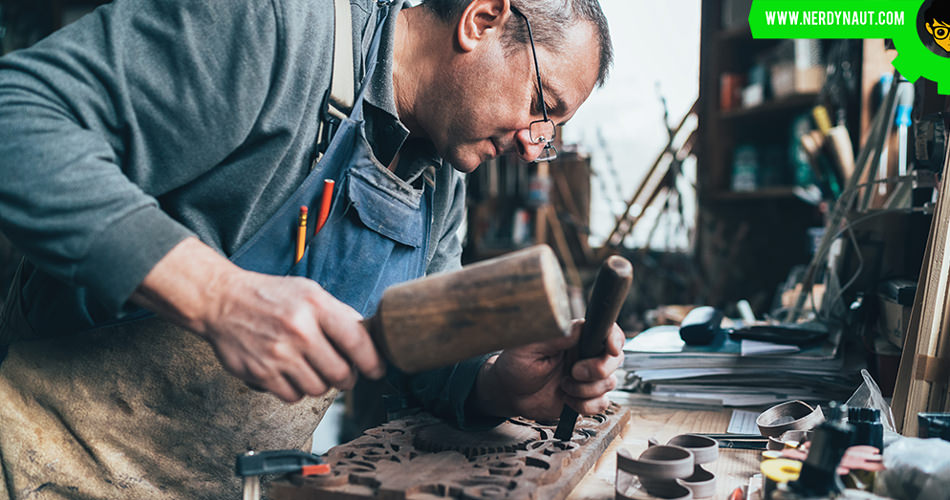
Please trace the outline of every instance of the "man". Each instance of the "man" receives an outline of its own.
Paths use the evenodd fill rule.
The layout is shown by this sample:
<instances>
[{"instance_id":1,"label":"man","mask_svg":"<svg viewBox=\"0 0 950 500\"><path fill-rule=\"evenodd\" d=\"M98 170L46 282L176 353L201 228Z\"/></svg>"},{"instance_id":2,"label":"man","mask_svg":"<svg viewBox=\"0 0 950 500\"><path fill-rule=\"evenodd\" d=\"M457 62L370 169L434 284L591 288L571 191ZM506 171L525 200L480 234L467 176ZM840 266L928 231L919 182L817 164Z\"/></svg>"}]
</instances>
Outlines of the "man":
<instances>
[{"instance_id":1,"label":"man","mask_svg":"<svg viewBox=\"0 0 950 500\"><path fill-rule=\"evenodd\" d=\"M316 142L332 74L334 5L330 0L243 1L117 0L32 47L0 60L0 228L26 254L0 321L0 345L9 347L0 369L0 457L3 474L0 498L235 498L239 484L231 475L232 457L241 451L301 447L323 415L334 390L352 388L357 375L382 378L385 367L359 320L373 312L384 287L421 275L459 267L460 244L456 236L465 199L460 175L495 155L513 150L529 161L538 157L551 138L550 121L566 122L606 75L611 52L606 23L596 1L433 0L416 8L384 7L371 0L351 0L355 80L367 83L319 161ZM565 402L586 415L603 410L621 355L622 332L615 325L604 357L576 363L564 377L563 353L577 341L577 323L569 339L515 349L412 377L386 374L409 399L467 429L495 425L505 416L554 419ZM290 233L283 235L300 205L311 203L324 179L337 180L331 216L297 265L288 261ZM528 35L530 22L537 47L537 65ZM140 306L158 317L140 317Z\"/></svg>"}]
</instances>

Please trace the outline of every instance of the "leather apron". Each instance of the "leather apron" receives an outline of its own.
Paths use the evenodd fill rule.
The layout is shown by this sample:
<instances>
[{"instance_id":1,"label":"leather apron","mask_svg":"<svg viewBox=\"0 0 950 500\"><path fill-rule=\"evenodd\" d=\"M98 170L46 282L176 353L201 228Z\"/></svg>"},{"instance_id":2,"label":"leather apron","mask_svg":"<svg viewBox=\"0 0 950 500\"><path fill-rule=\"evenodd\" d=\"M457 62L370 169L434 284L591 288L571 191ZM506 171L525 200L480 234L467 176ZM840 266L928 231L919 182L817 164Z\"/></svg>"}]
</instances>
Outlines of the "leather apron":
<instances>
[{"instance_id":1,"label":"leather apron","mask_svg":"<svg viewBox=\"0 0 950 500\"><path fill-rule=\"evenodd\" d=\"M255 392L224 371L209 344L187 331L155 317L96 327L88 331L14 343L0 366L0 498L225 499L239 498L241 483L232 470L235 456L248 450L300 448L307 442L333 398L333 393L287 405L269 394ZM363 95L374 70L386 7L380 11L364 77L350 117L342 121L320 163L276 214L230 258L245 269L279 275L291 274L313 278L330 293L366 316L373 313L385 287L424 275L431 216L432 188L427 185L417 191L376 161L363 130ZM308 205L316 213L324 179L335 179L337 187L329 219L321 231L309 241L303 260L293 264L293 243L299 206ZM12 294L2 328L30 328L19 294Z\"/></svg>"}]
</instances>

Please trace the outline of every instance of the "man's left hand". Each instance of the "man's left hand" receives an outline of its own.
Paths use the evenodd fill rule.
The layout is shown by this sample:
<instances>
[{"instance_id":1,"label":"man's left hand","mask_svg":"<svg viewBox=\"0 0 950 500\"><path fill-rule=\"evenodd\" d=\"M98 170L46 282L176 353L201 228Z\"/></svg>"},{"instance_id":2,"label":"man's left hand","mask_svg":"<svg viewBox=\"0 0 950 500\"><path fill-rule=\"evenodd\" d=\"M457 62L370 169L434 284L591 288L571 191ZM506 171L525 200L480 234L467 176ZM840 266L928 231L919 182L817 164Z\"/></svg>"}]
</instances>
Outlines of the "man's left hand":
<instances>
[{"instance_id":1,"label":"man's left hand","mask_svg":"<svg viewBox=\"0 0 950 500\"><path fill-rule=\"evenodd\" d=\"M583 416L603 412L608 406L607 392L614 389L617 383L612 374L622 364L624 335L618 325L614 324L606 340L606 351L601 356L577 361L569 370L565 367L572 349L579 340L583 320L577 320L572 325L570 335L566 337L507 350L492 358L482 367L477 380L473 400L479 410L486 415L506 417L519 416L535 420L553 420L558 418L565 403Z\"/></svg>"}]
</instances>

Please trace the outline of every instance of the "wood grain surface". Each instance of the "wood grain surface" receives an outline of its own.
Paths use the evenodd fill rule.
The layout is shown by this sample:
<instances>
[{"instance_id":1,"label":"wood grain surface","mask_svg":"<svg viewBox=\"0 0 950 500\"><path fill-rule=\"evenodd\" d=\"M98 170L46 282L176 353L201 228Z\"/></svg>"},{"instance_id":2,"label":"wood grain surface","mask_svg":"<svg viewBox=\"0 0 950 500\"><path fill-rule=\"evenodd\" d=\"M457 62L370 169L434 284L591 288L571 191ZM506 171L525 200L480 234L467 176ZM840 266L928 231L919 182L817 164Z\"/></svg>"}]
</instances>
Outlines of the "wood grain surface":
<instances>
[{"instance_id":1,"label":"wood grain surface","mask_svg":"<svg viewBox=\"0 0 950 500\"><path fill-rule=\"evenodd\" d=\"M560 500L566 497L619 433L629 417L629 410L614 404L603 414L580 418L576 424L574 437L566 443L553 438L554 427L520 419L511 419L498 428L480 433L459 431L426 414L421 414L391 422L367 431L362 437L329 450L326 460L331 466L331 475L303 478L298 476L271 482L266 487L267 499L278 500L329 499L333 500L375 498L400 500L457 499L475 500L484 499Z\"/></svg>"},{"instance_id":2,"label":"wood grain surface","mask_svg":"<svg viewBox=\"0 0 950 500\"><path fill-rule=\"evenodd\" d=\"M732 410L710 411L680 410L661 408L632 408L630 418L617 439L613 441L592 469L566 499L571 500L604 500L613 499L615 495L614 485L616 474L616 451L621 447L628 449L636 457L648 447L648 439L655 438L663 444L676 435L687 433L722 433L726 431ZM747 485L750 477L758 472L760 451L720 449L719 459L703 466L716 475L717 482L715 498L726 498L737 487Z\"/></svg>"}]
</instances>

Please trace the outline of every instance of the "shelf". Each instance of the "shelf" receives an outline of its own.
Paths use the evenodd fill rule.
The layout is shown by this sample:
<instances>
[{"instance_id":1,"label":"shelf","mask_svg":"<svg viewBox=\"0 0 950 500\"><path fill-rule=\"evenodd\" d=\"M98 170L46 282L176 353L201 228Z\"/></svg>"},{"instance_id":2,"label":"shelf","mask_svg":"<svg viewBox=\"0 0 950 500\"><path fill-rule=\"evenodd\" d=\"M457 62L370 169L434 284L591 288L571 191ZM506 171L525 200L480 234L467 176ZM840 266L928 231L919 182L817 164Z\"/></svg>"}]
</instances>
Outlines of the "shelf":
<instances>
[{"instance_id":1,"label":"shelf","mask_svg":"<svg viewBox=\"0 0 950 500\"><path fill-rule=\"evenodd\" d=\"M751 30L747 22L738 26L731 27L716 33L716 42L729 42L739 40L751 40Z\"/></svg>"},{"instance_id":2,"label":"shelf","mask_svg":"<svg viewBox=\"0 0 950 500\"><path fill-rule=\"evenodd\" d=\"M750 118L767 117L773 114L783 113L817 104L818 98L818 93L805 93L801 94L794 94L781 98L768 101L754 107L720 112L720 118L723 120L737 120Z\"/></svg>"},{"instance_id":3,"label":"shelf","mask_svg":"<svg viewBox=\"0 0 950 500\"><path fill-rule=\"evenodd\" d=\"M776 186L772 187L761 188L753 191L720 191L704 193L703 199L713 202L728 202L761 201L788 200L796 199L807 203L811 203L806 193L802 188L794 186Z\"/></svg>"}]
</instances>

